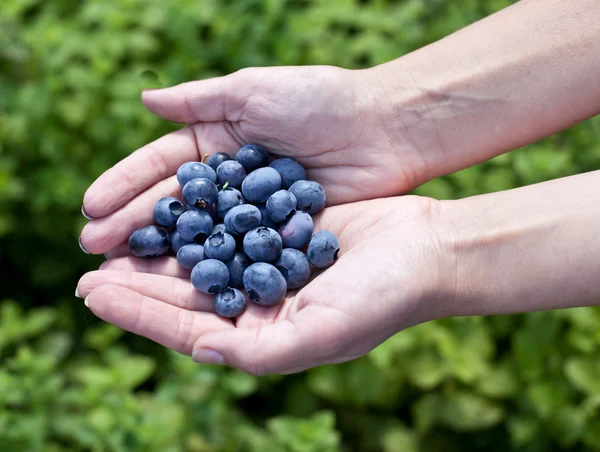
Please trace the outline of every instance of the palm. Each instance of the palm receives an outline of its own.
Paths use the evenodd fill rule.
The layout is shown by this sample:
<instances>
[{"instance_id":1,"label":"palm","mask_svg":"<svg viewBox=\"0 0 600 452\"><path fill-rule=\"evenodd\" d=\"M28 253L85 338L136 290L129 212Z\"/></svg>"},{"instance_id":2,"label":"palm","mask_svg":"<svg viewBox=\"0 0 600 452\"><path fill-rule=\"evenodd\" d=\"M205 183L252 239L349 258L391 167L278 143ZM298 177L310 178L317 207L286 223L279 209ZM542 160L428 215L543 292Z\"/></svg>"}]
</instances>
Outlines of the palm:
<instances>
[{"instance_id":1,"label":"palm","mask_svg":"<svg viewBox=\"0 0 600 452\"><path fill-rule=\"evenodd\" d=\"M436 276L435 267L430 265L422 250L428 249L434 237L428 222L428 200L416 197L406 197L328 208L317 218L317 229L330 229L340 236L341 256L334 266L328 269L299 291L290 294L282 304L271 308L264 308L251 304L245 313L234 322L218 317L212 311L211 299L195 291L172 257L151 260L124 258L107 261L99 271L86 274L79 283L78 289L82 297L92 293L88 300L95 314L110 322L186 354L199 346L226 350L226 363L256 374L275 372L294 372L322 363L346 361L363 354L403 327L420 322L418 301L426 294Z\"/></svg>"}]
</instances>

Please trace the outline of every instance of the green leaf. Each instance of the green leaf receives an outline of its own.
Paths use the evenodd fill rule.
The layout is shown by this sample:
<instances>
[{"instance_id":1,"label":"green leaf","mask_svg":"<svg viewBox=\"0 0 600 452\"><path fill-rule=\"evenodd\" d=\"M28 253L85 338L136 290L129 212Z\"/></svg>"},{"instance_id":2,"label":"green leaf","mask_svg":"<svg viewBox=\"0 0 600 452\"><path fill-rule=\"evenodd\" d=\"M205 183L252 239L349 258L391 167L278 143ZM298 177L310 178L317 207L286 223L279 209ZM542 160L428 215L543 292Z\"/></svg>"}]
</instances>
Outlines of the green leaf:
<instances>
[{"instance_id":1,"label":"green leaf","mask_svg":"<svg viewBox=\"0 0 600 452\"><path fill-rule=\"evenodd\" d=\"M565 373L570 382L581 391L591 395L600 393L600 358L595 356L590 356L588 357L573 357L568 360L565 365Z\"/></svg>"},{"instance_id":2,"label":"green leaf","mask_svg":"<svg viewBox=\"0 0 600 452\"><path fill-rule=\"evenodd\" d=\"M461 391L457 391L445 395L442 399L442 403L439 407L439 421L445 425L457 431L474 431L488 428L497 424L503 420L505 415L503 408L499 405L482 397L472 393Z\"/></svg>"}]
</instances>

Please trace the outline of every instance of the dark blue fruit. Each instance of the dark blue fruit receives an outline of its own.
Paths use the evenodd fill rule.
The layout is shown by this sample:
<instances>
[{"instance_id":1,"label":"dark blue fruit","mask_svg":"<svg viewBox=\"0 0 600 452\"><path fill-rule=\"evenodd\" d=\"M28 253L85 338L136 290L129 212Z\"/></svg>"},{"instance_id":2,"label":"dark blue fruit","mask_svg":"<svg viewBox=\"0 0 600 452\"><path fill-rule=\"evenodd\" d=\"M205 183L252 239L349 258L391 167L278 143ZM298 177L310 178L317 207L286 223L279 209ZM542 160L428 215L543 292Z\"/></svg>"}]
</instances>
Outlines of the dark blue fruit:
<instances>
[{"instance_id":1,"label":"dark blue fruit","mask_svg":"<svg viewBox=\"0 0 600 452\"><path fill-rule=\"evenodd\" d=\"M217 179L220 184L228 183L228 186L235 188L239 188L247 174L243 166L239 162L232 160L223 163L216 169Z\"/></svg>"},{"instance_id":2,"label":"dark blue fruit","mask_svg":"<svg viewBox=\"0 0 600 452\"><path fill-rule=\"evenodd\" d=\"M327 230L323 230L316 233L310 241L307 251L307 256L310 263L317 268L325 268L333 264L338 257L339 249L339 241L335 234Z\"/></svg>"},{"instance_id":3,"label":"dark blue fruit","mask_svg":"<svg viewBox=\"0 0 600 452\"><path fill-rule=\"evenodd\" d=\"M307 179L307 173L301 164L295 160L290 158L280 158L280 159L273 160L269 166L275 169L280 173L282 181L282 189L288 189L294 182Z\"/></svg>"},{"instance_id":4,"label":"dark blue fruit","mask_svg":"<svg viewBox=\"0 0 600 452\"><path fill-rule=\"evenodd\" d=\"M261 217L259 209L253 205L247 204L236 206L230 209L225 216L224 221L228 233L235 235L242 234L260 225Z\"/></svg>"},{"instance_id":5,"label":"dark blue fruit","mask_svg":"<svg viewBox=\"0 0 600 452\"><path fill-rule=\"evenodd\" d=\"M268 153L262 146L254 144L247 144L242 146L236 154L235 158L245 169L247 174L259 168L268 166Z\"/></svg>"},{"instance_id":6,"label":"dark blue fruit","mask_svg":"<svg viewBox=\"0 0 600 452\"><path fill-rule=\"evenodd\" d=\"M212 233L213 225L213 220L207 212L199 209L185 211L179 218L177 222L177 230L182 238L187 241L203 244L206 238Z\"/></svg>"},{"instance_id":7,"label":"dark blue fruit","mask_svg":"<svg viewBox=\"0 0 600 452\"><path fill-rule=\"evenodd\" d=\"M170 246L169 234L163 227L152 225L134 231L129 238L128 244L131 254L137 257L153 257L162 255L167 252Z\"/></svg>"},{"instance_id":8,"label":"dark blue fruit","mask_svg":"<svg viewBox=\"0 0 600 452\"><path fill-rule=\"evenodd\" d=\"M177 253L177 261L180 266L186 269L190 270L194 268L194 266L205 258L203 245L193 243L187 244L181 247Z\"/></svg>"},{"instance_id":9,"label":"dark blue fruit","mask_svg":"<svg viewBox=\"0 0 600 452\"><path fill-rule=\"evenodd\" d=\"M219 191L216 206L216 212L219 217L224 218L227 212L232 208L238 205L245 204L245 201L240 191L235 188L226 188L226 189Z\"/></svg>"},{"instance_id":10,"label":"dark blue fruit","mask_svg":"<svg viewBox=\"0 0 600 452\"><path fill-rule=\"evenodd\" d=\"M185 202L190 206L201 208L205 208L214 204L217 200L218 194L218 190L215 183L205 178L195 178L186 183L182 192Z\"/></svg>"},{"instance_id":11,"label":"dark blue fruit","mask_svg":"<svg viewBox=\"0 0 600 452\"><path fill-rule=\"evenodd\" d=\"M260 226L247 232L243 240L243 247L244 251L248 257L257 262L270 262L276 260L282 252L282 240L278 233L274 230L264 226Z\"/></svg>"},{"instance_id":12,"label":"dark blue fruit","mask_svg":"<svg viewBox=\"0 0 600 452\"><path fill-rule=\"evenodd\" d=\"M201 261L192 269L191 276L191 282L195 289L206 294L215 294L226 288L229 282L229 272L226 265L221 261L214 259L206 259Z\"/></svg>"},{"instance_id":13,"label":"dark blue fruit","mask_svg":"<svg viewBox=\"0 0 600 452\"><path fill-rule=\"evenodd\" d=\"M243 278L244 287L250 299L257 304L263 306L273 306L283 301L287 290L287 285L285 279L276 267L270 264L262 262L258 262L251 265L244 271Z\"/></svg>"},{"instance_id":14,"label":"dark blue fruit","mask_svg":"<svg viewBox=\"0 0 600 452\"><path fill-rule=\"evenodd\" d=\"M276 222L270 219L267 214L266 204L256 204L257 208L258 207L261 214L261 225L269 227L273 229L278 230L281 225L281 223Z\"/></svg>"},{"instance_id":15,"label":"dark blue fruit","mask_svg":"<svg viewBox=\"0 0 600 452\"><path fill-rule=\"evenodd\" d=\"M236 248L236 240L228 233L217 232L207 238L204 244L204 253L207 258L216 259L222 261L226 261L234 255Z\"/></svg>"},{"instance_id":16,"label":"dark blue fruit","mask_svg":"<svg viewBox=\"0 0 600 452\"><path fill-rule=\"evenodd\" d=\"M289 191L295 195L297 199L297 209L305 211L312 215L316 214L323 209L326 203L326 195L321 185L314 181L301 180L296 182L290 186Z\"/></svg>"},{"instance_id":17,"label":"dark blue fruit","mask_svg":"<svg viewBox=\"0 0 600 452\"><path fill-rule=\"evenodd\" d=\"M278 259L274 263L275 267L280 271L286 280L288 289L296 289L304 286L309 280L311 275L311 271L308 259L304 253L296 249L290 248L285 248Z\"/></svg>"},{"instance_id":18,"label":"dark blue fruit","mask_svg":"<svg viewBox=\"0 0 600 452\"><path fill-rule=\"evenodd\" d=\"M177 230L174 230L169 233L171 248L176 254L180 248L184 245L188 244L190 242L185 241L181 236Z\"/></svg>"},{"instance_id":19,"label":"dark blue fruit","mask_svg":"<svg viewBox=\"0 0 600 452\"><path fill-rule=\"evenodd\" d=\"M229 269L230 277L229 285L236 288L241 289L243 288L243 282L242 277L245 270L252 262L244 253L240 252L236 252L233 257L224 262Z\"/></svg>"},{"instance_id":20,"label":"dark blue fruit","mask_svg":"<svg viewBox=\"0 0 600 452\"><path fill-rule=\"evenodd\" d=\"M286 190L279 190L271 195L267 200L266 205L266 211L269 218L275 222L283 222L296 208L297 200L294 194Z\"/></svg>"},{"instance_id":21,"label":"dark blue fruit","mask_svg":"<svg viewBox=\"0 0 600 452\"><path fill-rule=\"evenodd\" d=\"M157 202L154 209L154 220L160 225L166 227L174 227L180 215L185 212L185 208L182 202L175 198L171 197L164 197Z\"/></svg>"},{"instance_id":22,"label":"dark blue fruit","mask_svg":"<svg viewBox=\"0 0 600 452\"><path fill-rule=\"evenodd\" d=\"M299 249L304 247L310 240L313 233L313 221L311 216L307 212L301 211L295 211L289 218L279 229L278 232L282 239L284 247L289 248L294 248Z\"/></svg>"},{"instance_id":23,"label":"dark blue fruit","mask_svg":"<svg viewBox=\"0 0 600 452\"><path fill-rule=\"evenodd\" d=\"M216 171L219 165L225 161L232 160L233 160L233 158L230 154L222 152L220 152L210 155L206 162L206 164Z\"/></svg>"},{"instance_id":24,"label":"dark blue fruit","mask_svg":"<svg viewBox=\"0 0 600 452\"><path fill-rule=\"evenodd\" d=\"M263 167L252 172L246 177L242 183L241 190L244 196L248 202L257 203L265 203L270 196L281 188L281 177L277 171L270 167Z\"/></svg>"},{"instance_id":25,"label":"dark blue fruit","mask_svg":"<svg viewBox=\"0 0 600 452\"><path fill-rule=\"evenodd\" d=\"M227 232L225 224L221 223L214 225L212 232L212 234L214 234L218 232L222 232L223 233Z\"/></svg>"},{"instance_id":26,"label":"dark blue fruit","mask_svg":"<svg viewBox=\"0 0 600 452\"><path fill-rule=\"evenodd\" d=\"M195 178L206 178L215 183L217 179L216 180L216 175L215 170L208 165L198 162L187 162L180 166L177 172L177 179L179 183L182 187L186 185L186 183Z\"/></svg>"},{"instance_id":27,"label":"dark blue fruit","mask_svg":"<svg viewBox=\"0 0 600 452\"><path fill-rule=\"evenodd\" d=\"M242 314L245 310L247 306L246 298L242 292L235 288L228 287L216 295L213 304L215 311L219 316L227 318L233 318Z\"/></svg>"}]
</instances>

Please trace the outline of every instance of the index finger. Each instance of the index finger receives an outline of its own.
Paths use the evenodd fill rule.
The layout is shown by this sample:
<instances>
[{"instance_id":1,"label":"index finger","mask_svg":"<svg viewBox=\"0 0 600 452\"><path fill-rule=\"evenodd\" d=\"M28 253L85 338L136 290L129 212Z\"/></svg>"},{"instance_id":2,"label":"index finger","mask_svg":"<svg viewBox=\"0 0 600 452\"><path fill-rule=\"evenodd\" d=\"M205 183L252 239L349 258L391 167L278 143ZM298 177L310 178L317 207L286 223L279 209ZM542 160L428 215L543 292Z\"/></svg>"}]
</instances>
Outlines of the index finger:
<instances>
[{"instance_id":1,"label":"index finger","mask_svg":"<svg viewBox=\"0 0 600 452\"><path fill-rule=\"evenodd\" d=\"M102 174L88 189L84 196L83 209L91 218L98 218L108 215L154 184L176 173L179 166L185 162L201 159L199 149L194 132L190 126L161 137L155 141L144 146L133 153Z\"/></svg>"}]
</instances>

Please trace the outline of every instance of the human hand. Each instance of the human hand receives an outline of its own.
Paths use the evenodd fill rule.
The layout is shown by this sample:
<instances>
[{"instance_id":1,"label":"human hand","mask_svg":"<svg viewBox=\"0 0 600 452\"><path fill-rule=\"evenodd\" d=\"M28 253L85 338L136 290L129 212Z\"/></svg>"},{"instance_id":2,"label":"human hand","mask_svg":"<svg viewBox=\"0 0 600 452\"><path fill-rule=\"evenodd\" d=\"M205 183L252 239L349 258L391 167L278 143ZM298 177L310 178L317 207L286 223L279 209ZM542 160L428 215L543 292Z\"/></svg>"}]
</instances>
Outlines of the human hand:
<instances>
[{"instance_id":1,"label":"human hand","mask_svg":"<svg viewBox=\"0 0 600 452\"><path fill-rule=\"evenodd\" d=\"M411 143L398 138L391 140L379 116L378 84L371 79L368 71L353 71L332 67L305 67L250 68L224 77L186 83L170 88L143 92L142 100L148 109L169 120L189 124L185 128L165 136L142 148L107 171L87 191L84 198L84 209L88 216L105 219L111 216L128 217L141 214L137 207L144 198L150 196L155 200L170 195L178 188L174 175L181 164L187 161L199 161L203 155L219 152L235 153L244 143L258 143L279 154L296 158L307 168L309 178L318 181L327 192L328 206L398 194L416 186L422 163ZM93 253L103 253L118 244L102 236L103 224L92 221L84 229L81 239L84 248ZM147 223L146 218L138 217L140 224Z\"/></svg>"},{"instance_id":2,"label":"human hand","mask_svg":"<svg viewBox=\"0 0 600 452\"><path fill-rule=\"evenodd\" d=\"M192 354L197 362L224 363L252 374L292 373L323 364L348 361L364 354L403 328L435 318L440 314L435 302L440 295L438 285L440 279L434 223L437 201L414 196L407 196L327 208L315 218L315 230L328 229L339 236L341 252L338 261L298 291L290 291L282 304L270 308L260 307L250 302L247 310L234 322L217 316L212 309L212 298L195 291L188 279L189 272L181 269L173 257L146 259L127 257L108 260L99 269L82 276L77 291L97 317L185 354Z\"/></svg>"}]
</instances>

